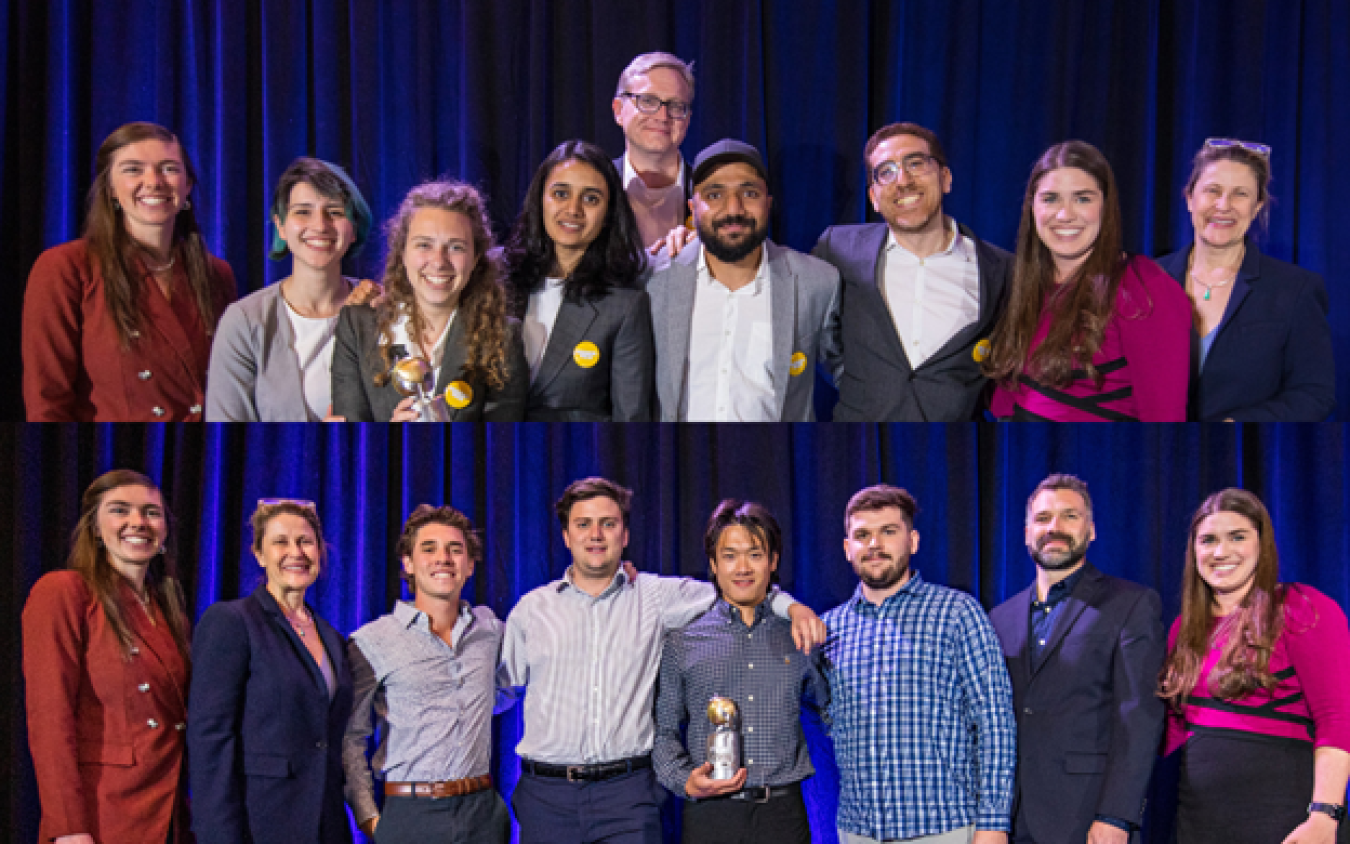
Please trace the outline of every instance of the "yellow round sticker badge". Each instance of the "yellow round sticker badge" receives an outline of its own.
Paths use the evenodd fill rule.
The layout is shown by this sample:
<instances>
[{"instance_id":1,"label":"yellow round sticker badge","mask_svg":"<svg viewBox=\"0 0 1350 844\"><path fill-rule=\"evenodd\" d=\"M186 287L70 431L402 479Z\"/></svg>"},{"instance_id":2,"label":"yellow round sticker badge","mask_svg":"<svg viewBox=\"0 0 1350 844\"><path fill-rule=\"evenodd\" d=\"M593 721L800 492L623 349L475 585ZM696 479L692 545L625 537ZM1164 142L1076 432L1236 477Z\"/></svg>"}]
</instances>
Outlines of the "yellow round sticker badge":
<instances>
[{"instance_id":1,"label":"yellow round sticker badge","mask_svg":"<svg viewBox=\"0 0 1350 844\"><path fill-rule=\"evenodd\" d=\"M590 368L596 365L600 359L600 352L597 346L593 343L589 341L583 341L574 348L573 357L576 364L582 368Z\"/></svg>"},{"instance_id":2,"label":"yellow round sticker badge","mask_svg":"<svg viewBox=\"0 0 1350 844\"><path fill-rule=\"evenodd\" d=\"M972 351L972 357L978 363L982 363L989 356L991 349L991 341L987 338L983 338L976 343Z\"/></svg>"},{"instance_id":3,"label":"yellow round sticker badge","mask_svg":"<svg viewBox=\"0 0 1350 844\"><path fill-rule=\"evenodd\" d=\"M805 354L801 352L795 352L790 359L790 374L793 376L801 375L805 370L807 365L807 358Z\"/></svg>"},{"instance_id":4,"label":"yellow round sticker badge","mask_svg":"<svg viewBox=\"0 0 1350 844\"><path fill-rule=\"evenodd\" d=\"M473 402L473 389L467 382L456 380L449 384L444 397L447 404L451 407L457 409L463 409Z\"/></svg>"}]
</instances>

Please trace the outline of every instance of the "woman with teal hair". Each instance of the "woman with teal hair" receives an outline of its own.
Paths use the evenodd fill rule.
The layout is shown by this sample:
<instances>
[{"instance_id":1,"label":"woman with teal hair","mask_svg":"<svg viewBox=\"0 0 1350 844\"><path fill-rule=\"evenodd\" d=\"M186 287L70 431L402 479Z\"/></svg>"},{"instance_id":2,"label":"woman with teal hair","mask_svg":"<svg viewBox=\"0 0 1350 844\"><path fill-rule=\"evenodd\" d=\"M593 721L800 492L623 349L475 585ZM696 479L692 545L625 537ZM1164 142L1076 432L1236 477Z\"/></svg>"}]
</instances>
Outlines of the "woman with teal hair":
<instances>
[{"instance_id":1,"label":"woman with teal hair","mask_svg":"<svg viewBox=\"0 0 1350 844\"><path fill-rule=\"evenodd\" d=\"M372 285L342 276L342 258L362 247L371 229L372 215L359 189L341 167L318 159L303 157L296 159L282 175L275 190L271 211L273 238L270 258L280 261L288 252L292 257L291 275L230 305L220 321L212 348L207 386L206 421L319 421L328 416L331 402L331 365L338 314L343 306L368 299Z\"/></svg>"}]
</instances>

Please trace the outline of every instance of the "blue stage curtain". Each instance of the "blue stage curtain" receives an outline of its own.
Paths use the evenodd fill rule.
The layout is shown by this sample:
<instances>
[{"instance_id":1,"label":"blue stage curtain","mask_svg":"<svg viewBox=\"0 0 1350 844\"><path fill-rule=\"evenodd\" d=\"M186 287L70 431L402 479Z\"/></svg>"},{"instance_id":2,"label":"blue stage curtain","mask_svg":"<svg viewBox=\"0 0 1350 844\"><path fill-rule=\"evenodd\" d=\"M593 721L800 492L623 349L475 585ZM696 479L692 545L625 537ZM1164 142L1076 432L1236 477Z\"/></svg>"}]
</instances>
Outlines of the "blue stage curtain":
<instances>
[{"instance_id":1,"label":"blue stage curtain","mask_svg":"<svg viewBox=\"0 0 1350 844\"><path fill-rule=\"evenodd\" d=\"M213 602L245 595L260 580L246 521L260 497L294 497L316 501L330 548L330 565L310 595L320 613L346 634L388 610L401 593L398 561L390 557L404 517L419 503L450 504L469 514L486 539L486 557L464 594L505 618L520 595L561 575L569 562L552 505L569 482L598 473L636 490L628 556L642 571L706 577L701 538L707 517L719 499L736 496L766 503L782 522L786 546L780 566L783 586L820 613L849 598L857 581L842 553L844 506L856 490L881 481L904 486L918 498L921 547L913 562L927 579L972 592L988 609L1025 587L1035 574L1023 542L1024 502L1037 481L1053 471L1074 472L1091 485L1098 537L1088 556L1099 568L1159 589L1169 623L1178 610L1188 520L1205 495L1231 485L1248 487L1264 498L1275 520L1284 580L1307 582L1349 607L1350 477L1346 461L1350 430L1334 426L704 426L515 425L511 426L0 426L0 460L11 482L0 485L0 536L7 537L12 566L0 583L1 642L12 657L0 677L0 709L10 726L0 744L0 799L21 842L34 840L38 808L24 730L18 615L28 590L43 572L63 566L82 491L95 476L114 467L138 468L158 481L173 513L181 577L195 617ZM817 841L832 842L838 778L827 739L813 721L807 730L818 773L805 787ZM494 771L504 792L512 789L520 773L513 750L521 735L519 708L498 719Z\"/></svg>"},{"instance_id":2,"label":"blue stage curtain","mask_svg":"<svg viewBox=\"0 0 1350 844\"><path fill-rule=\"evenodd\" d=\"M1272 145L1275 203L1264 250L1327 276L1338 361L1339 420L1350 418L1350 303L1337 282L1350 264L1350 239L1340 235L1338 199L1350 193L1350 168L1334 165L1350 125L1350 0L998 0L838 0L834 2L743 0L150 0L0 0L0 272L18 292L40 250L78 235L95 149L112 128L131 120L153 120L176 130L198 164L202 181L193 197L213 251L231 262L245 294L281 277L286 266L267 262L267 210L275 180L294 157L308 153L346 165L383 220L416 182L438 175L458 176L487 190L496 224L505 233L539 161L560 141L578 136L623 151L609 105L621 69L637 53L660 49L696 61L697 97L685 151L688 158L719 137L736 136L761 147L770 170L775 239L803 251L831 224L861 222L868 213L862 151L870 132L900 118L930 126L944 138L955 177L947 210L994 244L1013 246L1025 178L1038 154L1053 143L1077 136L1101 147L1113 164L1122 193L1128 249L1158 256L1191 242L1191 227L1181 194L1193 153L1212 135L1258 140ZM19 418L19 307L0 313L1 418ZM379 273L384 243L380 237L348 269L368 277Z\"/></svg>"}]
</instances>

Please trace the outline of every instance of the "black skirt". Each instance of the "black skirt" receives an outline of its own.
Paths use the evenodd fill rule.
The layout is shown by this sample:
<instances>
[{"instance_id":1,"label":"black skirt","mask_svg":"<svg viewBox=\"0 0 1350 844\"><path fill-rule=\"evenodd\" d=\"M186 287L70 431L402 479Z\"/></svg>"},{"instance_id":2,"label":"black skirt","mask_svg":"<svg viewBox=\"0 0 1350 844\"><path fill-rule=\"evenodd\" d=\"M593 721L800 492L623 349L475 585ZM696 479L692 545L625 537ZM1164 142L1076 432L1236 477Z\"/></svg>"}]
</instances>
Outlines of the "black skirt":
<instances>
[{"instance_id":1,"label":"black skirt","mask_svg":"<svg viewBox=\"0 0 1350 844\"><path fill-rule=\"evenodd\" d=\"M1308 742L1223 730L1197 730L1182 750L1176 830L1178 844L1279 844L1298 826L1307 820L1314 782L1314 747ZM1350 823L1341 822L1336 840L1340 844L1350 844Z\"/></svg>"}]
</instances>

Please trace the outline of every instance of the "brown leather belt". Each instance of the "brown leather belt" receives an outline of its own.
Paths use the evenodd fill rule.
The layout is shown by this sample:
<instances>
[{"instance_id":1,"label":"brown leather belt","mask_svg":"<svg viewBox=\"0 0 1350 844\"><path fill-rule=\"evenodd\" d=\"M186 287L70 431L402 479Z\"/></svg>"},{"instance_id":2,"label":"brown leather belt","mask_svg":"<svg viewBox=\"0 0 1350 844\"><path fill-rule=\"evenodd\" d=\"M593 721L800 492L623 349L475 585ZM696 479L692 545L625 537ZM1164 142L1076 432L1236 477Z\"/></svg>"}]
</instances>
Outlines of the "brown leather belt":
<instances>
[{"instance_id":1,"label":"brown leather belt","mask_svg":"<svg viewBox=\"0 0 1350 844\"><path fill-rule=\"evenodd\" d=\"M491 774L449 781L433 782L385 782L384 790L385 796L422 797L435 799L468 795L491 788L493 784Z\"/></svg>"}]
</instances>

